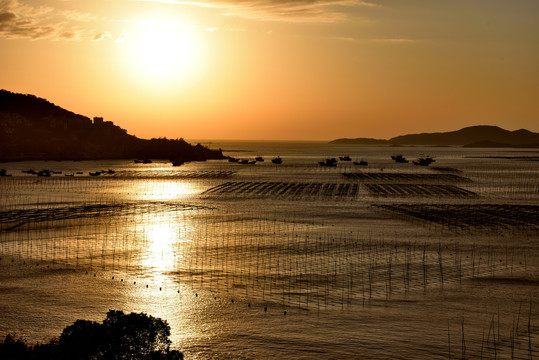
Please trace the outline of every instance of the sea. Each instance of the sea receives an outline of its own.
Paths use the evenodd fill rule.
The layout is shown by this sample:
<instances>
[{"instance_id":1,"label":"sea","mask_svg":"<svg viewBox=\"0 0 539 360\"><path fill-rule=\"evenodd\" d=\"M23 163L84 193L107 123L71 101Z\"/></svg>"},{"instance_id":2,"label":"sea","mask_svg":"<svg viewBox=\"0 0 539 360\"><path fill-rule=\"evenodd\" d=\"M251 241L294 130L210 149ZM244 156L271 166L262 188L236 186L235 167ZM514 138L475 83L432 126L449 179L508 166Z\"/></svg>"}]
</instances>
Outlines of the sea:
<instances>
[{"instance_id":1,"label":"sea","mask_svg":"<svg viewBox=\"0 0 539 360\"><path fill-rule=\"evenodd\" d=\"M181 351L187 359L449 359L453 358L530 359L539 356L539 151L535 149L484 149L448 147L337 145L324 142L193 140L212 148L221 148L226 156L239 160L212 160L175 166L161 159L144 165L130 160L83 161L27 161L0 164L8 176L0 176L0 338L9 333L33 343L58 338L64 328L78 319L102 321L110 309L144 313L168 321L173 348ZM420 158L433 160L426 167L412 163ZM395 155L401 155L409 162L394 162ZM50 177L33 174L46 169ZM331 158L337 159L335 166L326 166Z\"/></svg>"}]
</instances>

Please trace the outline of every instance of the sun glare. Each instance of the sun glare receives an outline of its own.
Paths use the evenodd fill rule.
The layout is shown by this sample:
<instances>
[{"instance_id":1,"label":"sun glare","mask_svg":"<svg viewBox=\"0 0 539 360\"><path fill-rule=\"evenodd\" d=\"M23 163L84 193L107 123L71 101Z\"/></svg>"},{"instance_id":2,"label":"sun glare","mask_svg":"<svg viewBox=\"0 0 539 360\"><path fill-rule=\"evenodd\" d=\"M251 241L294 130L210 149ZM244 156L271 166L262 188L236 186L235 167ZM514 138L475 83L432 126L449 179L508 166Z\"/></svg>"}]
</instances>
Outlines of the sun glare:
<instances>
[{"instance_id":1,"label":"sun glare","mask_svg":"<svg viewBox=\"0 0 539 360\"><path fill-rule=\"evenodd\" d=\"M163 81L170 81L187 80L198 72L202 59L202 41L197 35L196 29L192 27L182 26L176 23L153 20L141 23L137 31L130 36L130 51L129 55L131 64L136 72L138 77L146 80Z\"/></svg>"}]
</instances>

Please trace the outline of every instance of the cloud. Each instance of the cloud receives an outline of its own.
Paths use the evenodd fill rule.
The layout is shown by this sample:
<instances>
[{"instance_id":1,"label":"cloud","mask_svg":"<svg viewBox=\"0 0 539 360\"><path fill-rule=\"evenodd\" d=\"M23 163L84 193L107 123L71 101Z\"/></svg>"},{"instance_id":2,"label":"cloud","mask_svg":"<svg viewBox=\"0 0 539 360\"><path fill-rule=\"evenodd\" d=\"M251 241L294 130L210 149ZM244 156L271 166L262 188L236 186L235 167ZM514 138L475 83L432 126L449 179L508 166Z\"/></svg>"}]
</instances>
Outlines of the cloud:
<instances>
[{"instance_id":1,"label":"cloud","mask_svg":"<svg viewBox=\"0 0 539 360\"><path fill-rule=\"evenodd\" d=\"M400 44L409 43L414 43L420 41L418 40L402 38L380 38L378 39L370 39L371 42L382 43L402 43Z\"/></svg>"},{"instance_id":2,"label":"cloud","mask_svg":"<svg viewBox=\"0 0 539 360\"><path fill-rule=\"evenodd\" d=\"M111 39L112 37L112 35L108 32L102 32L97 34L96 34L92 40L92 41L97 42L101 41L105 39Z\"/></svg>"},{"instance_id":3,"label":"cloud","mask_svg":"<svg viewBox=\"0 0 539 360\"><path fill-rule=\"evenodd\" d=\"M353 37L335 36L331 38L332 39L345 42L357 42L357 39Z\"/></svg>"},{"instance_id":4,"label":"cloud","mask_svg":"<svg viewBox=\"0 0 539 360\"><path fill-rule=\"evenodd\" d=\"M346 20L348 15L344 8L359 7L374 7L379 5L363 0L202 0L198 1L194 0L190 1L172 0L137 0L145 2L157 2L169 4L188 5L221 9L223 15L230 16L237 16L247 18L270 21L305 22L337 22Z\"/></svg>"},{"instance_id":5,"label":"cloud","mask_svg":"<svg viewBox=\"0 0 539 360\"><path fill-rule=\"evenodd\" d=\"M113 42L118 43L123 42L128 38L129 34L130 33L125 33L121 35Z\"/></svg>"},{"instance_id":6,"label":"cloud","mask_svg":"<svg viewBox=\"0 0 539 360\"><path fill-rule=\"evenodd\" d=\"M57 11L53 8L48 6L33 6L22 2L18 0L0 0L0 38L13 39L39 39L60 40L77 41L82 39L84 35L81 29L76 24L85 21L91 21L94 19L90 14L73 11Z\"/></svg>"},{"instance_id":7,"label":"cloud","mask_svg":"<svg viewBox=\"0 0 539 360\"><path fill-rule=\"evenodd\" d=\"M5 13L0 13L0 23L10 22L16 18L16 15L12 13L8 12L3 12Z\"/></svg>"},{"instance_id":8,"label":"cloud","mask_svg":"<svg viewBox=\"0 0 539 360\"><path fill-rule=\"evenodd\" d=\"M68 10L70 11L63 11L62 10L61 15L65 17L66 19L78 22L89 22L97 20L97 16L90 14L92 13L84 13L72 10Z\"/></svg>"}]
</instances>

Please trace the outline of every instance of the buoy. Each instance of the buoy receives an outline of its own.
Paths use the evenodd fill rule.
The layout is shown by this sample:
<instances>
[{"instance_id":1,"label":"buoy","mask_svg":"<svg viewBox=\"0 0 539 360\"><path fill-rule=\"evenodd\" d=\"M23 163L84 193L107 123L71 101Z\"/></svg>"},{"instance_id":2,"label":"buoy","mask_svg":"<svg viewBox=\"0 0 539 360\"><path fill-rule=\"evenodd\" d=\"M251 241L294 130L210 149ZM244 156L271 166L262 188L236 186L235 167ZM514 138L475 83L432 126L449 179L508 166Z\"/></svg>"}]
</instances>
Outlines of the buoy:
<instances>
[{"instance_id":1,"label":"buoy","mask_svg":"<svg viewBox=\"0 0 539 360\"><path fill-rule=\"evenodd\" d=\"M147 283L146 288L148 288L149 287Z\"/></svg>"},{"instance_id":2,"label":"buoy","mask_svg":"<svg viewBox=\"0 0 539 360\"><path fill-rule=\"evenodd\" d=\"M251 305L252 304L248 303L248 307L251 307Z\"/></svg>"},{"instance_id":3,"label":"buoy","mask_svg":"<svg viewBox=\"0 0 539 360\"><path fill-rule=\"evenodd\" d=\"M195 293L195 296L198 297L198 293Z\"/></svg>"},{"instance_id":4,"label":"buoy","mask_svg":"<svg viewBox=\"0 0 539 360\"><path fill-rule=\"evenodd\" d=\"M136 281L134 281L133 284L136 284Z\"/></svg>"},{"instance_id":5,"label":"buoy","mask_svg":"<svg viewBox=\"0 0 539 360\"><path fill-rule=\"evenodd\" d=\"M267 306L265 306L264 309L265 312L267 312Z\"/></svg>"},{"instance_id":6,"label":"buoy","mask_svg":"<svg viewBox=\"0 0 539 360\"><path fill-rule=\"evenodd\" d=\"M96 277L96 274L94 274L94 277Z\"/></svg>"},{"instance_id":7,"label":"buoy","mask_svg":"<svg viewBox=\"0 0 539 360\"><path fill-rule=\"evenodd\" d=\"M114 276L112 276L112 279L114 279Z\"/></svg>"},{"instance_id":8,"label":"buoy","mask_svg":"<svg viewBox=\"0 0 539 360\"><path fill-rule=\"evenodd\" d=\"M287 315L287 311L284 311L283 315L284 313L285 317Z\"/></svg>"},{"instance_id":9,"label":"buoy","mask_svg":"<svg viewBox=\"0 0 539 360\"><path fill-rule=\"evenodd\" d=\"M159 290L161 291L162 289L160 286Z\"/></svg>"}]
</instances>

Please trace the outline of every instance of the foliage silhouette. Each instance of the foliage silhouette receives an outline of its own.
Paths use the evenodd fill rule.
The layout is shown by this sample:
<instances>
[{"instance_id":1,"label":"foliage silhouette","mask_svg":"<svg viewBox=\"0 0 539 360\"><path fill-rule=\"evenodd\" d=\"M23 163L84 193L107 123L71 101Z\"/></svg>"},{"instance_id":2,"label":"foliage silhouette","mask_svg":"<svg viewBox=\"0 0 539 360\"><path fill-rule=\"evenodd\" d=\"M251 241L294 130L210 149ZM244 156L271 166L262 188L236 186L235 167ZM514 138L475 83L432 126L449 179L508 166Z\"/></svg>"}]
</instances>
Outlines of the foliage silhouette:
<instances>
[{"instance_id":1,"label":"foliage silhouette","mask_svg":"<svg viewBox=\"0 0 539 360\"><path fill-rule=\"evenodd\" d=\"M121 311L109 310L106 318L101 324L93 321L79 320L64 329L58 340L52 340L45 344L28 345L25 341L8 334L4 340L0 342L0 359L13 360L55 359L62 360L183 360L183 354L176 350L170 350L170 327L167 322L143 313L134 313L126 314Z\"/></svg>"}]
</instances>

